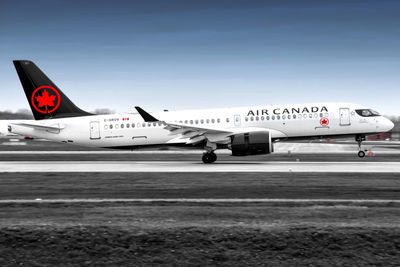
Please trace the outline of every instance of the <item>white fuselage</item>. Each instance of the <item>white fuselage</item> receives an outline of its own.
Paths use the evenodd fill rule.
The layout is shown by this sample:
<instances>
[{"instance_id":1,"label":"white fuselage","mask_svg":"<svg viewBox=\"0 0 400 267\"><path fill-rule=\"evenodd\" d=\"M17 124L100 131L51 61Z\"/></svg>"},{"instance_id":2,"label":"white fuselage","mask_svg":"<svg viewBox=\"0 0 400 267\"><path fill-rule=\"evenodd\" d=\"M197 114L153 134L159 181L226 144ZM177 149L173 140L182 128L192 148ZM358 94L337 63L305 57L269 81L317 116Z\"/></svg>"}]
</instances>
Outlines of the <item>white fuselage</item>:
<instances>
[{"instance_id":1,"label":"white fuselage","mask_svg":"<svg viewBox=\"0 0 400 267\"><path fill-rule=\"evenodd\" d=\"M316 103L314 104L284 105L198 110L160 112L151 114L156 118L171 124L185 125L190 127L232 131L239 129L243 131L247 129L264 129L270 132L273 140L279 139L366 134L370 134L392 130L393 122L381 116L362 117L354 110L366 108L357 104L343 103ZM54 126L62 128L61 130L44 130L15 124L15 122L33 122L31 121L8 121L7 126L11 127L12 133L80 145L96 147L125 148L153 145L176 144L183 144L187 142L179 132L175 133L168 130L162 122L145 122L139 114L115 114L111 115L100 115L33 121L37 124L48 126Z\"/></svg>"}]
</instances>

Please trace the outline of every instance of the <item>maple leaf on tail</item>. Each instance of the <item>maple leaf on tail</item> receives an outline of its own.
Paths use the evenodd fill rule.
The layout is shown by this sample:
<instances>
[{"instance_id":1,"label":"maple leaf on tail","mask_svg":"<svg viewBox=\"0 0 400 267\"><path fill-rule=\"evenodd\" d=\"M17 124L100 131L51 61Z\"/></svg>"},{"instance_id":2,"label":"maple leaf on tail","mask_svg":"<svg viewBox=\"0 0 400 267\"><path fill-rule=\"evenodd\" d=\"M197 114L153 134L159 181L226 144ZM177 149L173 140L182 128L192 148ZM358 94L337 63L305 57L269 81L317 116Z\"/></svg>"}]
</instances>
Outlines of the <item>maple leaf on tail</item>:
<instances>
[{"instance_id":1,"label":"maple leaf on tail","mask_svg":"<svg viewBox=\"0 0 400 267\"><path fill-rule=\"evenodd\" d=\"M48 106L49 106L53 107L56 96L54 95L49 96L48 92L45 89L44 92L43 91L42 96L36 96L35 98L38 103L39 103L39 107Z\"/></svg>"}]
</instances>

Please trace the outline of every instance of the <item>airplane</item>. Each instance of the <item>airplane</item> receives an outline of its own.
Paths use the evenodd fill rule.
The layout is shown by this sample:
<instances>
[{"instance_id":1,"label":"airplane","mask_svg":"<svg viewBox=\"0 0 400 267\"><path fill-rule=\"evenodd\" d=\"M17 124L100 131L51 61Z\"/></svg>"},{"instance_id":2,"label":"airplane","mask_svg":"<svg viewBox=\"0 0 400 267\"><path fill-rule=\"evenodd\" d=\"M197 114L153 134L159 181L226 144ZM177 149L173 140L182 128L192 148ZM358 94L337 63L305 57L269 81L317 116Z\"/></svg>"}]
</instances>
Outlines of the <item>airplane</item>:
<instances>
[{"instance_id":1,"label":"airplane","mask_svg":"<svg viewBox=\"0 0 400 267\"><path fill-rule=\"evenodd\" d=\"M35 120L7 121L7 132L66 143L92 147L116 149L134 149L144 147L170 146L199 147L205 149L201 160L207 164L217 161L216 149L230 149L233 156L246 156L273 153L274 142L289 140L313 139L347 137L355 137L359 147L358 156L364 157L365 153L361 146L367 135L390 131L395 124L372 109L357 104L347 103L322 103L254 106L248 107L156 112L152 114L137 106L138 114L119 114L97 115L84 111L76 106L31 60L14 60L14 64Z\"/></svg>"}]
</instances>

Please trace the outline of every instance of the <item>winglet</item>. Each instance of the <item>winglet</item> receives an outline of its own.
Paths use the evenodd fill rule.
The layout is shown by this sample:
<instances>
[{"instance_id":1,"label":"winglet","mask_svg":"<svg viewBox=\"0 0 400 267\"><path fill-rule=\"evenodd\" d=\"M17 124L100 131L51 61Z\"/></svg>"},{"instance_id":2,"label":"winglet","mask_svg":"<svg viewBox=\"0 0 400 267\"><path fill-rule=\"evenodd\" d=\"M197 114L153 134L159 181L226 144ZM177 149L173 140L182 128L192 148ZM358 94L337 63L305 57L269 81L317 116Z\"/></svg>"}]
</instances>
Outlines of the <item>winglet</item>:
<instances>
[{"instance_id":1,"label":"winglet","mask_svg":"<svg viewBox=\"0 0 400 267\"><path fill-rule=\"evenodd\" d=\"M155 122L160 121L154 117L141 108L137 106L135 106L136 109L140 115L141 115L145 122Z\"/></svg>"}]
</instances>

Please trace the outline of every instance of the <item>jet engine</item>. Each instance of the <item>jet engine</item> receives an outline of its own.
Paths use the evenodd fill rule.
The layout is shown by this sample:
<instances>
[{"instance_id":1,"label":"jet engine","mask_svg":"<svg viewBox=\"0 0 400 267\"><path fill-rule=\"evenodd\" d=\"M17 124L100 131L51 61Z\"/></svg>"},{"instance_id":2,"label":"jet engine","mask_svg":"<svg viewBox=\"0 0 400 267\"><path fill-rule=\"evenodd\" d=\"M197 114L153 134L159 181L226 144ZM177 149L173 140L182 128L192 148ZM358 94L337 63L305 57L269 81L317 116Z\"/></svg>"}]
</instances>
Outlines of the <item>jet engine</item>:
<instances>
[{"instance_id":1,"label":"jet engine","mask_svg":"<svg viewBox=\"0 0 400 267\"><path fill-rule=\"evenodd\" d=\"M259 131L261 132L256 132L244 133L238 134L231 136L231 145L230 147L232 151L232 156L242 156L264 154L268 154L273 152L273 145L271 140L271 136L270 132Z\"/></svg>"}]
</instances>

